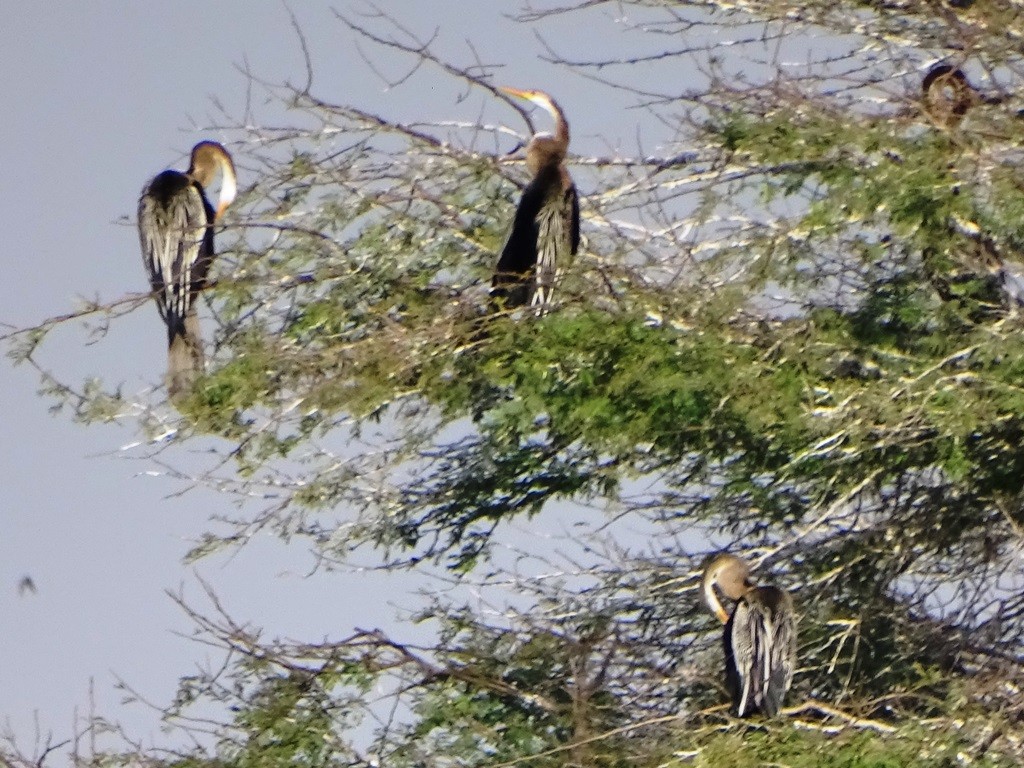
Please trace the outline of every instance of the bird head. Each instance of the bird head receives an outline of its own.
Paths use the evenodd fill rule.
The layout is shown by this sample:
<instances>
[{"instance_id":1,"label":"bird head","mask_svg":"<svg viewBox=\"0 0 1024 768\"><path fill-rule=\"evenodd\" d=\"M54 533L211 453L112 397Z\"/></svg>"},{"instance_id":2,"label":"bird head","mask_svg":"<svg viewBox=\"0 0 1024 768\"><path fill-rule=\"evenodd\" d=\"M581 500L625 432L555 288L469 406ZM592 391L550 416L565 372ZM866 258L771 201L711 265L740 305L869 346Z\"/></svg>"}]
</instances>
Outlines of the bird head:
<instances>
[{"instance_id":1,"label":"bird head","mask_svg":"<svg viewBox=\"0 0 1024 768\"><path fill-rule=\"evenodd\" d=\"M516 89L502 86L496 89L501 93L528 101L540 107L550 114L555 124L555 133L536 132L528 145L526 153L528 167L535 173L542 167L552 162L559 163L565 159L569 143L569 129L562 110L554 100L543 91Z\"/></svg>"},{"instance_id":2,"label":"bird head","mask_svg":"<svg viewBox=\"0 0 1024 768\"><path fill-rule=\"evenodd\" d=\"M526 100L542 108L557 121L558 119L562 118L561 110L550 96L542 91L536 90L527 90L501 86L496 89L507 95Z\"/></svg>"},{"instance_id":3,"label":"bird head","mask_svg":"<svg viewBox=\"0 0 1024 768\"><path fill-rule=\"evenodd\" d=\"M237 193L237 180L232 158L225 148L219 143L211 141L202 141L194 146L188 175L195 180L205 189L209 187L218 171L221 175L220 194L214 219L218 219L235 198Z\"/></svg>"},{"instance_id":4,"label":"bird head","mask_svg":"<svg viewBox=\"0 0 1024 768\"><path fill-rule=\"evenodd\" d=\"M713 590L716 586L730 600L739 600L756 585L751 581L749 567L745 561L733 555L723 554L712 559L705 568L702 581L703 594L707 603L723 623L728 622L728 614L722 606Z\"/></svg>"}]
</instances>

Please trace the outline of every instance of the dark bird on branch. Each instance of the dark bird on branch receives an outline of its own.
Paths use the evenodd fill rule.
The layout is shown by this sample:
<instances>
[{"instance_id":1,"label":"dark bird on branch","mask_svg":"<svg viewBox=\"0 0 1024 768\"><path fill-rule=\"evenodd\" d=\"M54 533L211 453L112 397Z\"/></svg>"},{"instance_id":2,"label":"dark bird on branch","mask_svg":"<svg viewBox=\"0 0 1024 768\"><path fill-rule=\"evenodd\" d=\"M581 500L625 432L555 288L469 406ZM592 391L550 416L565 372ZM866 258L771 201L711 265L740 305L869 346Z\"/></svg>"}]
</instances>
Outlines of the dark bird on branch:
<instances>
[{"instance_id":1,"label":"dark bird on branch","mask_svg":"<svg viewBox=\"0 0 1024 768\"><path fill-rule=\"evenodd\" d=\"M702 588L705 600L724 626L723 642L726 664L726 681L736 716L745 717L758 712L775 717L791 684L796 661L796 633L793 603L788 593L774 586L757 586L751 581L748 564L733 555L720 555L712 560L704 571ZM716 594L715 586L729 599L737 602L731 616L723 607Z\"/></svg>"},{"instance_id":2,"label":"dark bird on branch","mask_svg":"<svg viewBox=\"0 0 1024 768\"><path fill-rule=\"evenodd\" d=\"M933 65L922 81L922 100L927 113L937 125L946 128L956 128L971 108L983 104L999 104L1004 100L1000 97L984 96L969 82L963 70L947 63Z\"/></svg>"},{"instance_id":3,"label":"dark bird on branch","mask_svg":"<svg viewBox=\"0 0 1024 768\"><path fill-rule=\"evenodd\" d=\"M221 144L204 140L194 146L188 171L165 170L152 179L143 190L138 207L138 225L142 254L158 309L168 331L168 367L166 380L169 397L173 399L187 391L204 367L202 341L195 304L197 293L206 286L208 274L215 254L213 225L234 199L237 191L236 176L231 156ZM218 208L214 209L207 198L206 191L219 171L221 175Z\"/></svg>"},{"instance_id":4,"label":"dark bird on branch","mask_svg":"<svg viewBox=\"0 0 1024 768\"><path fill-rule=\"evenodd\" d=\"M536 133L526 147L526 163L533 177L523 193L508 237L498 261L491 289L492 302L497 309L509 309L529 305L541 312L551 304L556 277L577 252L579 243L579 203L576 189L565 165L570 138L568 125L561 109L551 97L541 91L498 88L503 93L527 100L546 110L554 120L554 133Z\"/></svg>"}]
</instances>

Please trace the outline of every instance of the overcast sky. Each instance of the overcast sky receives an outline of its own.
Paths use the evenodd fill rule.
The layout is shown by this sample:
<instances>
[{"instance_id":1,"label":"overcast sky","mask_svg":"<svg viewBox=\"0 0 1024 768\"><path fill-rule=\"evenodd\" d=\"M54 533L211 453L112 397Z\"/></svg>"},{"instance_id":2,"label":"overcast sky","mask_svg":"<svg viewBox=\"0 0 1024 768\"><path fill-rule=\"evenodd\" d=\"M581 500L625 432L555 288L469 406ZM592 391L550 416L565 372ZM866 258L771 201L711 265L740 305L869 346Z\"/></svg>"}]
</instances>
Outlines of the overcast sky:
<instances>
[{"instance_id":1,"label":"overcast sky","mask_svg":"<svg viewBox=\"0 0 1024 768\"><path fill-rule=\"evenodd\" d=\"M384 625L408 592L409 578L398 578L383 600L379 578L366 587L358 575L346 573L304 578L313 561L301 545L288 549L270 540L258 541L232 558L213 558L194 568L182 565L182 556L225 501L208 491L174 495L182 487L151 472L155 466L118 450L138 437L129 427L78 426L67 414L50 415L35 371L0 363L0 391L3 395L0 491L0 715L30 750L36 714L45 731L68 735L75 711L86 713L91 679L98 712L122 720L135 735L158 734L153 713L141 706L122 707L114 684L120 677L157 704L169 702L178 678L204 659L204 650L178 635L191 629L164 590L183 590L198 600L197 572L212 583L234 615L267 628L269 634L312 640L342 637L353 628ZM237 117L246 101L246 80L238 68L245 62L264 79L303 81L302 55L283 3L247 0L150 2L5 2L0 33L3 186L0 320L8 330L73 310L83 298L110 301L147 288L132 220L142 183L165 167L185 168L189 148L199 139L239 140L204 128L225 122L214 102ZM607 122L564 72L559 82L534 82L554 71L536 58L541 49L531 28L503 18L520 3L502 0L381 2L425 38L438 28L440 50L466 54L467 38L489 62L508 64L505 84L550 89L573 115L575 142L607 136ZM318 95L407 119L420 114L435 120L455 105L440 104L429 87L388 88L361 59L354 35L334 19L326 2L294 3L315 60ZM164 333L155 308L148 305L117 321L108 335L92 345L80 324L55 332L39 359L72 383L94 373L134 394L159 384L165 363ZM339 0L332 5L351 13L367 9L363 3ZM257 101L253 117L278 117ZM38 592L18 590L23 578L30 577ZM494 117L512 122L515 116L499 110Z\"/></svg>"}]
</instances>

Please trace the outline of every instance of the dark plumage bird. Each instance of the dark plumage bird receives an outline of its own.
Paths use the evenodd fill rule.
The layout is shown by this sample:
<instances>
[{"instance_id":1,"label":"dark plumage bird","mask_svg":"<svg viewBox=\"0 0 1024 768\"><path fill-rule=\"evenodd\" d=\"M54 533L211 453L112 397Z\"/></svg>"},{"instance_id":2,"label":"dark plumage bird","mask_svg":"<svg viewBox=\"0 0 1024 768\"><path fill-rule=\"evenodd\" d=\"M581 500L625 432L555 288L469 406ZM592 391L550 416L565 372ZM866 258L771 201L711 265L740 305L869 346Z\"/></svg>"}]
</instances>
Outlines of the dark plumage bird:
<instances>
[{"instance_id":1,"label":"dark plumage bird","mask_svg":"<svg viewBox=\"0 0 1024 768\"><path fill-rule=\"evenodd\" d=\"M235 172L231 156L221 144L205 140L194 146L188 171L165 170L152 179L143 190L138 207L138 226L144 266L147 270L160 315L168 329L168 361L167 380L168 394L172 399L187 391L203 367L202 339L194 303L198 292L205 286L214 255L213 224L235 198L237 187ZM211 206L205 193L219 171L221 175L220 193L217 210Z\"/></svg>"},{"instance_id":2,"label":"dark plumage bird","mask_svg":"<svg viewBox=\"0 0 1024 768\"><path fill-rule=\"evenodd\" d=\"M1004 100L999 97L983 96L976 88L971 85L962 69L946 63L933 65L922 81L922 101L926 112L937 125L946 128L956 128L971 108L983 104L999 104Z\"/></svg>"},{"instance_id":3,"label":"dark plumage bird","mask_svg":"<svg viewBox=\"0 0 1024 768\"><path fill-rule=\"evenodd\" d=\"M793 604L788 593L774 586L757 586L751 581L749 567L743 560L731 555L720 555L712 560L703 572L703 587L704 599L725 626L723 641L726 663L726 680L736 715L742 718L758 712L775 717L791 684L796 661L796 634ZM728 599L736 601L736 606L731 615L722 607L715 592L716 585Z\"/></svg>"},{"instance_id":4,"label":"dark plumage bird","mask_svg":"<svg viewBox=\"0 0 1024 768\"><path fill-rule=\"evenodd\" d=\"M530 101L546 110L554 120L554 134L540 133L533 136L526 149L526 161L533 178L522 194L510 233L501 253L492 282L491 296L495 307L509 309L530 305L542 311L551 304L557 274L577 253L579 242L579 205L577 191L565 165L569 141L569 129L562 110L551 97L541 91L498 88L501 92Z\"/></svg>"}]
</instances>

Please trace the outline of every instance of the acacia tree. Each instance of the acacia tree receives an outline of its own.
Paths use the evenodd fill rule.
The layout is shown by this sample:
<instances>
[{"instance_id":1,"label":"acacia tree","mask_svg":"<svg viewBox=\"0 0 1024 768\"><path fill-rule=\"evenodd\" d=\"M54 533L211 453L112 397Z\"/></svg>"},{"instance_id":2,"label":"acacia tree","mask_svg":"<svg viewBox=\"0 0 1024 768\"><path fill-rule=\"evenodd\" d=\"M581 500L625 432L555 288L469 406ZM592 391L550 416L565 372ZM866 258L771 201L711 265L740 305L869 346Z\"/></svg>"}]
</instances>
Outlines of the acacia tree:
<instances>
[{"instance_id":1,"label":"acacia tree","mask_svg":"<svg viewBox=\"0 0 1024 768\"><path fill-rule=\"evenodd\" d=\"M521 166L504 154L521 130L478 122L405 124L359 106L326 103L311 86L263 86L295 115L293 125L277 129L234 126L236 158L254 180L227 226L209 305L218 325L212 368L175 414L162 402L130 403L166 461L191 441L214 446L220 457L204 474L222 492L265 500L219 522L193 555L244 542L258 529L308 539L328 565L369 549L389 568L415 566L497 596L491 611L453 599L424 606L439 639L423 649L368 631L329 644L267 644L223 615L191 612L205 637L232 655L234 665L186 681L169 717L185 717L193 702L217 701L236 714L212 725L216 740L164 761L178 763L706 765L819 764L953 764L957 754L992 763L1017 760L1024 608L1021 593L1024 348L1013 263L1024 240L1015 88L1021 76L1022 11L1012 3L692 2L576 2L556 10L524 9L518 21L535 25L552 61L599 98L630 98L640 123L665 138L658 152L599 152L577 140L569 160L582 196L584 248L562 279L559 308L545 316L488 314L486 287L523 178ZM716 631L697 603L696 576L708 551L728 546L799 592L801 660L788 719L756 732L724 718ZM474 59L450 61L385 15L371 24L338 18L382 56L405 56L468 93L498 100L492 69ZM573 60L543 36L555 24L607 25L619 10L625 56ZM944 57L973 83L970 109L941 109L944 90L921 99L923 73ZM113 418L130 410L119 391L62 388L51 374L52 392L88 419ZM492 550L512 523L541 527L572 520L572 533L542 551ZM44 326L13 349L25 361L46 338Z\"/></svg>"}]
</instances>

